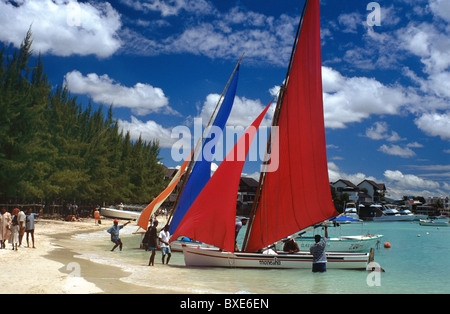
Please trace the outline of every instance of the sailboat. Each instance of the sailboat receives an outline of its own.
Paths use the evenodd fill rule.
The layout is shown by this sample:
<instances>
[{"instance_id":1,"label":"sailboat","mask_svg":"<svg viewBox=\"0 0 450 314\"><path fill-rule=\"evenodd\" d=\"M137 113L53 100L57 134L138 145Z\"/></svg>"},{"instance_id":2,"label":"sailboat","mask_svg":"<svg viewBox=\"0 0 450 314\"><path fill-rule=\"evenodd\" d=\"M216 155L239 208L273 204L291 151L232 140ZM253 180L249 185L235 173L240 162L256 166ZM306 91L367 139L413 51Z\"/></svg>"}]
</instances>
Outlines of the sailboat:
<instances>
[{"instance_id":1,"label":"sailboat","mask_svg":"<svg viewBox=\"0 0 450 314\"><path fill-rule=\"evenodd\" d=\"M196 198L179 223L172 237L173 240L182 235L215 247L207 248L191 246L183 246L183 252L186 266L208 266L254 268L311 268L312 256L308 251L290 254L286 252L276 252L268 249L278 242L285 238L337 215L331 197L327 167L322 92L320 28L320 0L308 0L305 4L296 37L286 78L279 94L273 120L276 132L275 136L271 136L267 148L268 156L264 161L251 215L241 252L235 252L235 232L236 198L241 174L246 158L235 158L238 152L244 145L246 156L256 131L270 105L270 103L241 137ZM327 252L328 268L365 269L372 258L369 253L339 253ZM273 164L279 165L276 169L266 170Z\"/></svg>"}]
</instances>

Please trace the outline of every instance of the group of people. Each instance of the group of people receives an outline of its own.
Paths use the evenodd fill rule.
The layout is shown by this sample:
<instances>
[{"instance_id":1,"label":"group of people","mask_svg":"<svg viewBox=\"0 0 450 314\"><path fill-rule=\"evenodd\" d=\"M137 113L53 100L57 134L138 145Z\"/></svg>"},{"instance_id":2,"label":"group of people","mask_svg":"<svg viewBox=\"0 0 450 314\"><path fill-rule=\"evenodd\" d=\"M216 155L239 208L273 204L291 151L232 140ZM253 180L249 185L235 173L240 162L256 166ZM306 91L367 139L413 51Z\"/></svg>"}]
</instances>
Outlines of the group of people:
<instances>
[{"instance_id":1,"label":"group of people","mask_svg":"<svg viewBox=\"0 0 450 314\"><path fill-rule=\"evenodd\" d=\"M142 240L143 246L146 251L151 251L149 266L154 266L154 261L158 245L157 241L159 240L162 253L162 264L164 264L166 255L168 256L166 264L168 264L171 257L171 251L169 242L170 236L169 229L171 228L167 224L159 233L157 232L158 220L154 219L149 221L151 222ZM326 272L326 265L327 261L326 256L326 244L328 236L327 226L325 224L325 237L321 237L320 235L315 235L315 243L310 248L310 252L313 256L312 271L315 272ZM111 241L115 244L111 251L113 251L119 246L121 251L123 244L119 236L119 231L125 226L130 223L130 221L122 225L118 225L118 220L114 220L114 225L106 231L111 234ZM301 251L294 239L290 238L284 239L283 251L291 254ZM247 218L243 218L235 224L235 251L239 251L237 244L237 237L241 228L246 225L248 220Z\"/></svg>"},{"instance_id":2,"label":"group of people","mask_svg":"<svg viewBox=\"0 0 450 314\"><path fill-rule=\"evenodd\" d=\"M35 217L42 213L42 208L39 213L33 213L33 211L30 207L26 212L26 213L18 208L14 208L11 213L7 211L4 206L1 211L0 220L0 249L6 249L6 240L12 245L12 250L18 250L18 247L22 247L22 241L26 232L26 239L28 248L29 246L29 239L31 235L32 247L35 248L34 234L35 224Z\"/></svg>"},{"instance_id":3,"label":"group of people","mask_svg":"<svg viewBox=\"0 0 450 314\"><path fill-rule=\"evenodd\" d=\"M167 225L158 233L157 228L158 224L158 220L154 219L148 228L142 240L143 246L146 251L151 251L150 259L148 266L154 266L154 262L157 248L158 248L158 240L159 240L162 253L162 264L168 264L171 257L171 251L169 242L170 236L169 229L169 225ZM123 244L119 236L120 230L125 226L131 222L129 221L120 226L118 220L114 220L114 224L107 231L111 236L111 240L114 244L114 247L110 251L114 251L118 246L120 250L122 250ZM167 261L165 261L166 255L167 257Z\"/></svg>"}]
</instances>

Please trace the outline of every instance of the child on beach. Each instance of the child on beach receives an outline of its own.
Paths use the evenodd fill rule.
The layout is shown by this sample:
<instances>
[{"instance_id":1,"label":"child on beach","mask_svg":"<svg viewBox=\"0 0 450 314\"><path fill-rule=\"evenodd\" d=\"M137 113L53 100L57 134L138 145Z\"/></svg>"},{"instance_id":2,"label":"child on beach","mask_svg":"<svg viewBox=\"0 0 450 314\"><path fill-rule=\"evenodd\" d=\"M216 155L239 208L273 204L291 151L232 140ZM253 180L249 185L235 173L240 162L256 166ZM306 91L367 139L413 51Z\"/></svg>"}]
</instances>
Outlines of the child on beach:
<instances>
[{"instance_id":1,"label":"child on beach","mask_svg":"<svg viewBox=\"0 0 450 314\"><path fill-rule=\"evenodd\" d=\"M96 209L95 208L94 213L95 225L99 225L100 222L101 224L100 219L100 213L98 209Z\"/></svg>"},{"instance_id":2,"label":"child on beach","mask_svg":"<svg viewBox=\"0 0 450 314\"><path fill-rule=\"evenodd\" d=\"M19 230L20 228L18 222L17 216L14 216L14 217L12 221L10 229L11 233L9 241L12 245L12 250L18 250L19 236Z\"/></svg>"}]
</instances>

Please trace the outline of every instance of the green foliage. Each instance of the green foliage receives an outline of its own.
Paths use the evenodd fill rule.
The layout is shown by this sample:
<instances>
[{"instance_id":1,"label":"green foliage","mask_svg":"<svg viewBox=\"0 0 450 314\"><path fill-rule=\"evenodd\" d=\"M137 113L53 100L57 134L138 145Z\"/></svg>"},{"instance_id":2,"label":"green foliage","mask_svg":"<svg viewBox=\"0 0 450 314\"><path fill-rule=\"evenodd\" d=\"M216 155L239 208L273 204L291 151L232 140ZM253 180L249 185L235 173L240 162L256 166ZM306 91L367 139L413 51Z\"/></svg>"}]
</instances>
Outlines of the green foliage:
<instances>
[{"instance_id":1,"label":"green foliage","mask_svg":"<svg viewBox=\"0 0 450 314\"><path fill-rule=\"evenodd\" d=\"M53 91L45 73L40 55L35 66L30 68L28 64L31 57L31 31L29 31L20 48L10 56L5 56L5 49L0 50L0 195L1 201L64 201L95 204L125 202L148 203L163 189L164 168L158 163L159 144L155 142L148 143L140 139L135 142L131 141L129 134L124 135L120 132L111 107L106 118L101 107L94 112L90 103L85 109L72 97L67 89L60 87Z\"/></svg>"}]
</instances>

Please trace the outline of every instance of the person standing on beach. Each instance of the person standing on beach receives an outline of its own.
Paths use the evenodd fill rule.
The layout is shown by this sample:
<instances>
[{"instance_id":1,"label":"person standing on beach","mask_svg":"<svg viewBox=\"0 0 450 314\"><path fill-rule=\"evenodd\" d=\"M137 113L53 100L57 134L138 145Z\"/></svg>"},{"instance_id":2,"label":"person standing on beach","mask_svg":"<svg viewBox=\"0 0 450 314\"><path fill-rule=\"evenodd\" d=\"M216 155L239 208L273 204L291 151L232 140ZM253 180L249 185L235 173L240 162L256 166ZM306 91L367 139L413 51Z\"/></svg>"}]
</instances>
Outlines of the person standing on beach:
<instances>
[{"instance_id":1,"label":"person standing on beach","mask_svg":"<svg viewBox=\"0 0 450 314\"><path fill-rule=\"evenodd\" d=\"M158 236L157 235L157 231L158 221L155 219L152 226L148 228L148 229L144 237L143 243L147 243L147 249L151 251L152 251L149 262L148 266L154 266L154 261L157 248L157 240Z\"/></svg>"},{"instance_id":2,"label":"person standing on beach","mask_svg":"<svg viewBox=\"0 0 450 314\"><path fill-rule=\"evenodd\" d=\"M100 220L100 213L98 209L96 208L94 208L94 213L93 213L95 221L95 225L98 225Z\"/></svg>"},{"instance_id":3,"label":"person standing on beach","mask_svg":"<svg viewBox=\"0 0 450 314\"><path fill-rule=\"evenodd\" d=\"M310 248L310 252L313 256L313 260L312 269L313 272L326 272L326 265L327 261L325 249L326 249L326 244L328 236L328 234L327 230L328 226L326 225L324 226L325 230L325 236L323 239L319 234L315 235L315 244L313 244Z\"/></svg>"},{"instance_id":4,"label":"person standing on beach","mask_svg":"<svg viewBox=\"0 0 450 314\"><path fill-rule=\"evenodd\" d=\"M35 224L34 219L35 221L35 216L39 216L42 212L43 210L41 207L39 214L33 213L31 208L29 208L27 212L25 226L25 231L27 235L26 237L27 243L27 247L29 247L29 235L31 235L31 237L33 245L32 247L35 248L35 241L34 234Z\"/></svg>"},{"instance_id":5,"label":"person standing on beach","mask_svg":"<svg viewBox=\"0 0 450 314\"><path fill-rule=\"evenodd\" d=\"M0 234L0 248L3 249L5 248L5 241L10 238L10 233L11 215L6 209L4 206L2 209L1 215Z\"/></svg>"},{"instance_id":6,"label":"person standing on beach","mask_svg":"<svg viewBox=\"0 0 450 314\"><path fill-rule=\"evenodd\" d=\"M20 210L17 217L18 217L19 227L19 247L22 246L22 242L24 234L25 234L26 226L26 215L23 210Z\"/></svg>"},{"instance_id":7,"label":"person standing on beach","mask_svg":"<svg viewBox=\"0 0 450 314\"><path fill-rule=\"evenodd\" d=\"M12 250L18 250L19 236L19 227L18 220L17 216L13 216L15 217L12 219L11 228L10 226L11 233L9 241L12 245Z\"/></svg>"},{"instance_id":8,"label":"person standing on beach","mask_svg":"<svg viewBox=\"0 0 450 314\"><path fill-rule=\"evenodd\" d=\"M169 244L170 236L169 230L170 226L168 225L167 224L161 232L160 232L159 236L161 244L162 258L162 264L164 264L165 260L165 256L168 255L166 264L168 264L171 257L171 249Z\"/></svg>"},{"instance_id":9,"label":"person standing on beach","mask_svg":"<svg viewBox=\"0 0 450 314\"><path fill-rule=\"evenodd\" d=\"M111 252L115 250L119 245L120 247L120 251L122 251L123 244L120 238L119 237L119 231L125 226L131 222L129 221L127 222L123 225L118 225L118 220L114 220L114 225L107 230L107 232L111 234L111 241L116 244L115 245L111 250Z\"/></svg>"},{"instance_id":10,"label":"person standing on beach","mask_svg":"<svg viewBox=\"0 0 450 314\"><path fill-rule=\"evenodd\" d=\"M248 219L246 218L242 218L241 220L235 223L235 251L238 252L239 252L239 249L237 243L237 237L241 228L247 224Z\"/></svg>"}]
</instances>

